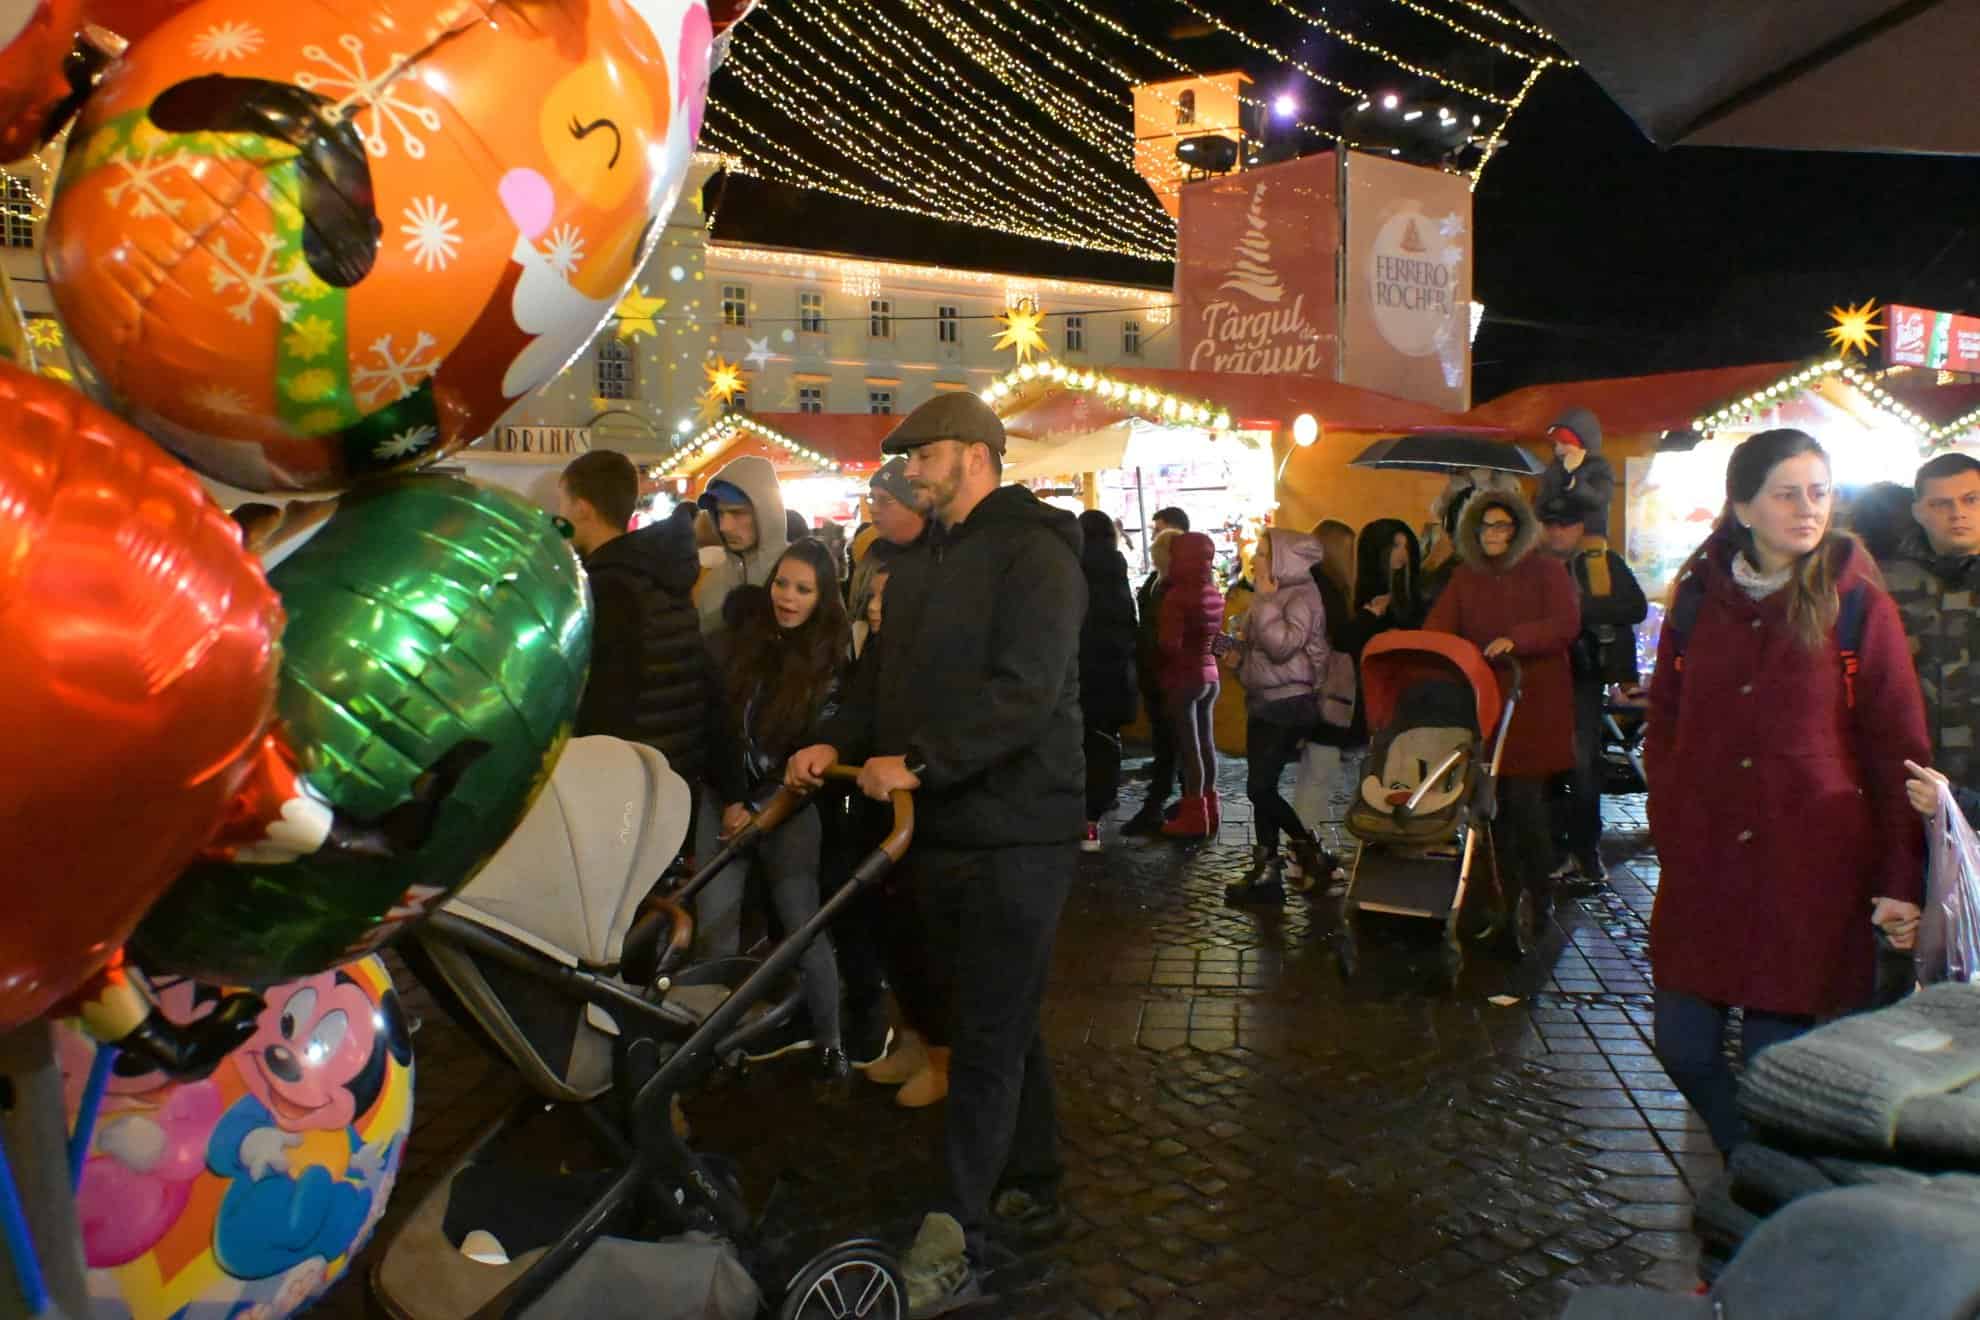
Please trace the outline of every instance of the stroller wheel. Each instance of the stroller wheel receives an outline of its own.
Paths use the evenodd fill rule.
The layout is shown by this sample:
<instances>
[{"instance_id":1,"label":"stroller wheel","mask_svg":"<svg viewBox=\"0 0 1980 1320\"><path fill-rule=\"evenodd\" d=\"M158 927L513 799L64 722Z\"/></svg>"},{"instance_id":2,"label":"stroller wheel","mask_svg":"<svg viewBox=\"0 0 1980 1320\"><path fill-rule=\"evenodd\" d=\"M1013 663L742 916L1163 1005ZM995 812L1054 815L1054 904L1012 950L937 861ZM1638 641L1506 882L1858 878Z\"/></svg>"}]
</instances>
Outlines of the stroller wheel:
<instances>
[{"instance_id":1,"label":"stroller wheel","mask_svg":"<svg viewBox=\"0 0 1980 1320\"><path fill-rule=\"evenodd\" d=\"M1522 959L1534 951L1540 943L1542 920L1540 899L1529 886L1520 883L1514 896L1510 911L1505 914L1499 934L1501 949L1509 958Z\"/></svg>"},{"instance_id":2,"label":"stroller wheel","mask_svg":"<svg viewBox=\"0 0 1980 1320\"><path fill-rule=\"evenodd\" d=\"M862 1239L839 1243L811 1259L794 1276L777 1311L778 1320L841 1320L855 1316L862 1320L905 1320L908 1314L906 1286L895 1255L878 1241Z\"/></svg>"}]
</instances>

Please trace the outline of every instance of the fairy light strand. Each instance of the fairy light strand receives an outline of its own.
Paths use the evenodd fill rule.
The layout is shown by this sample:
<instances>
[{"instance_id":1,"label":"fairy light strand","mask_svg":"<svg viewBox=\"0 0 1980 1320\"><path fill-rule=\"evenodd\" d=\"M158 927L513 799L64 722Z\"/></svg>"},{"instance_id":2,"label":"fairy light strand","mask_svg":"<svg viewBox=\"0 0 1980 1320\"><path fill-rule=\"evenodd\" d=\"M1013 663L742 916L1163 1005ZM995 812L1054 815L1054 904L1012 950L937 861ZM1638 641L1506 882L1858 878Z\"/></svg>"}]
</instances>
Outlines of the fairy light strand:
<instances>
[{"instance_id":1,"label":"fairy light strand","mask_svg":"<svg viewBox=\"0 0 1980 1320\"><path fill-rule=\"evenodd\" d=\"M1274 6L1298 18L1309 26L1361 53L1380 59L1408 73L1435 81L1450 89L1494 105L1505 106L1508 99L1457 79L1442 75L1410 61L1385 47L1358 37L1316 15L1306 13L1286 0L1269 0Z\"/></svg>"}]
</instances>

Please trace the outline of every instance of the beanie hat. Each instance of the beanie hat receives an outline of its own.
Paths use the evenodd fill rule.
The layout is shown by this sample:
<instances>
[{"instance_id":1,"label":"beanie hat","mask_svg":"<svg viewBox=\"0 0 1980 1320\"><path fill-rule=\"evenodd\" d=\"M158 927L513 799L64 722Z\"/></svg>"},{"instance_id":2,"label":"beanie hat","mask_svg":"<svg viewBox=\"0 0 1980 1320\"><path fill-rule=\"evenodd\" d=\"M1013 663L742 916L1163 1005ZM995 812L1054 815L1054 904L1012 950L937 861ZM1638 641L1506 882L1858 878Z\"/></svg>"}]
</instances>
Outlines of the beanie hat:
<instances>
[{"instance_id":1,"label":"beanie hat","mask_svg":"<svg viewBox=\"0 0 1980 1320\"><path fill-rule=\"evenodd\" d=\"M907 460L903 457L895 457L883 464L869 479L869 490L885 491L897 502L911 509L915 506L914 492L906 476Z\"/></svg>"},{"instance_id":2,"label":"beanie hat","mask_svg":"<svg viewBox=\"0 0 1980 1320\"><path fill-rule=\"evenodd\" d=\"M1567 409L1549 427L1549 438L1575 445L1592 452L1601 450L1602 434L1599 422L1593 413L1586 408L1577 406ZM1563 430L1568 435L1556 435Z\"/></svg>"}]
</instances>

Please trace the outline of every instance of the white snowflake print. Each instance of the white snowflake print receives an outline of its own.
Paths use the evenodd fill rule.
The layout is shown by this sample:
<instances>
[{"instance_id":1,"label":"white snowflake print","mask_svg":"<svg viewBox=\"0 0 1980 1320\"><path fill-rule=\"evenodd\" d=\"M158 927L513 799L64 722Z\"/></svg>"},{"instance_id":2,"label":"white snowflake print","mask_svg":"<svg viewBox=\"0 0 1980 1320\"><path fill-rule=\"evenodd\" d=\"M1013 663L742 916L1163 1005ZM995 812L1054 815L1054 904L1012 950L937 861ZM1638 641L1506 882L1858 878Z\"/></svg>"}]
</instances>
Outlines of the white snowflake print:
<instances>
[{"instance_id":1,"label":"white snowflake print","mask_svg":"<svg viewBox=\"0 0 1980 1320\"><path fill-rule=\"evenodd\" d=\"M543 250L544 257L550 266L567 279L571 277L582 262L585 240L581 232L574 225L566 223L558 226L551 235Z\"/></svg>"},{"instance_id":2,"label":"white snowflake print","mask_svg":"<svg viewBox=\"0 0 1980 1320\"><path fill-rule=\"evenodd\" d=\"M279 319L286 323L296 314L297 304L282 297L280 291L283 286L303 282L308 275L293 258L286 269L279 271L271 269L282 240L271 233L260 236L262 248L255 266L250 269L233 256L224 240L214 239L211 253L216 264L210 274L211 289L217 294L239 285L243 292L241 301L228 310L232 318L245 324L251 323L256 302L264 303L273 308Z\"/></svg>"},{"instance_id":3,"label":"white snowflake print","mask_svg":"<svg viewBox=\"0 0 1980 1320\"><path fill-rule=\"evenodd\" d=\"M409 75L414 58L396 53L387 56L383 67L374 73L367 68L362 38L346 33L336 43L351 58L348 66L318 44L303 47L302 58L328 68L327 74L300 70L293 79L302 88L340 97L331 109L334 115L351 121L364 110L374 111L370 130L363 135L366 149L371 156L383 158L390 150L384 131L388 125L399 137L401 149L413 160L423 159L427 151L414 126L436 133L442 125L438 110L412 103L395 94L395 86L403 81L408 89L422 85Z\"/></svg>"},{"instance_id":4,"label":"white snowflake print","mask_svg":"<svg viewBox=\"0 0 1980 1320\"><path fill-rule=\"evenodd\" d=\"M396 401L414 392L437 367L437 359L422 356L438 345L433 336L421 330L410 349L401 356L394 353L391 333L382 335L370 345L369 350L378 360L378 366L359 366L352 376L354 386L369 407L376 408Z\"/></svg>"},{"instance_id":5,"label":"white snowflake print","mask_svg":"<svg viewBox=\"0 0 1980 1320\"><path fill-rule=\"evenodd\" d=\"M225 417L245 415L251 408L246 397L232 388L214 384L208 384L187 394L186 400L190 405L207 413Z\"/></svg>"},{"instance_id":6,"label":"white snowflake print","mask_svg":"<svg viewBox=\"0 0 1980 1320\"><path fill-rule=\"evenodd\" d=\"M402 458L428 447L437 437L437 429L430 425L418 425L398 432L378 444L373 451L375 458L386 460Z\"/></svg>"},{"instance_id":7,"label":"white snowflake print","mask_svg":"<svg viewBox=\"0 0 1980 1320\"><path fill-rule=\"evenodd\" d=\"M192 41L191 52L198 60L223 63L230 59L244 59L265 44L262 32L252 24L232 21L213 24Z\"/></svg>"},{"instance_id":8,"label":"white snowflake print","mask_svg":"<svg viewBox=\"0 0 1980 1320\"><path fill-rule=\"evenodd\" d=\"M400 227L400 232L408 237L403 247L413 255L417 264L427 271L444 270L453 260L462 241L459 231L459 220L449 215L447 204L429 195L416 200L402 212L405 222Z\"/></svg>"},{"instance_id":9,"label":"white snowflake print","mask_svg":"<svg viewBox=\"0 0 1980 1320\"><path fill-rule=\"evenodd\" d=\"M176 217L185 205L185 200L168 197L160 186L162 178L186 164L184 154L176 151L162 156L156 146L147 148L142 157L134 161L124 156L115 161L126 177L108 190L106 195L113 206L121 206L126 193L133 196L128 215L132 218L142 218L162 214Z\"/></svg>"},{"instance_id":10,"label":"white snowflake print","mask_svg":"<svg viewBox=\"0 0 1980 1320\"><path fill-rule=\"evenodd\" d=\"M1466 231L1466 227L1463 221L1455 212L1447 214L1439 220L1439 234L1441 238L1450 239L1462 236Z\"/></svg>"}]
</instances>

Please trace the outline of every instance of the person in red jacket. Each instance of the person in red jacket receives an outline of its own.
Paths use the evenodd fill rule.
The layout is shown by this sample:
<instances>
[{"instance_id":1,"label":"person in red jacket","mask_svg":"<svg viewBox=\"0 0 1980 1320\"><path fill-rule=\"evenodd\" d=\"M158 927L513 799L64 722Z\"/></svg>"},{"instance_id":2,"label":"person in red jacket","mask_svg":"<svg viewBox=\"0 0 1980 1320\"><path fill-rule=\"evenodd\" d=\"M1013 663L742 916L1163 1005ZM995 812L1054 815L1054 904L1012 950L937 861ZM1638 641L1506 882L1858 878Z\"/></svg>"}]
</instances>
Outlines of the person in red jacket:
<instances>
[{"instance_id":1,"label":"person in red jacket","mask_svg":"<svg viewBox=\"0 0 1980 1320\"><path fill-rule=\"evenodd\" d=\"M1219 691L1219 669L1211 647L1222 628L1224 604L1213 577L1214 542L1203 532L1184 532L1171 545L1167 592L1162 599L1159 626L1159 664L1165 711L1173 723L1183 794L1176 816L1161 828L1168 837L1206 838L1217 829L1216 756L1212 731L1212 714Z\"/></svg>"},{"instance_id":2,"label":"person in red jacket","mask_svg":"<svg viewBox=\"0 0 1980 1320\"><path fill-rule=\"evenodd\" d=\"M1454 539L1460 560L1423 625L1426 629L1453 633L1477 645L1488 659L1510 654L1522 669L1521 695L1507 731L1500 763L1495 841L1509 899L1525 887L1540 898L1539 911L1548 911L1552 845L1547 806L1547 781L1574 766L1574 709L1569 649L1580 631L1580 603L1573 581L1559 560L1534 552L1541 532L1534 511L1517 492L1481 491L1465 504Z\"/></svg>"},{"instance_id":3,"label":"person in red jacket","mask_svg":"<svg viewBox=\"0 0 1980 1320\"><path fill-rule=\"evenodd\" d=\"M1829 527L1834 495L1828 457L1811 436L1786 429L1759 433L1737 447L1727 468L1727 502L1710 536L1687 563L1660 640L1645 749L1650 828L1663 871L1651 922L1656 1054L1726 1154L1744 1136L1724 1048L1729 1009L1741 1007L1743 1056L1869 1004L1875 984L1874 922L1902 947L1915 933L1922 879L1923 836L1907 805L1905 762L1929 757L1923 703L1899 615L1861 544ZM1846 598L1860 613L1862 635L1854 665L1839 651L1838 622ZM1681 622L1688 593L1697 604L1688 626Z\"/></svg>"}]
</instances>

